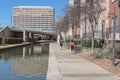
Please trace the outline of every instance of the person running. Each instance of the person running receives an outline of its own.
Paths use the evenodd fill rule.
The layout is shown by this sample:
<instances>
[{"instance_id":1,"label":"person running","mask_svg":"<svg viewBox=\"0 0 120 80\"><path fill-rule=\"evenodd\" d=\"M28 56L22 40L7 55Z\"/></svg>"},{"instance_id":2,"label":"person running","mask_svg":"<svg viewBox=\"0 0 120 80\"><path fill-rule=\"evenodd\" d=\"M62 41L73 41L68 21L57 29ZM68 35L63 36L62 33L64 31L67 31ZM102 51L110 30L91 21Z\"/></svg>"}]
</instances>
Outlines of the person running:
<instances>
[{"instance_id":1,"label":"person running","mask_svg":"<svg viewBox=\"0 0 120 80\"><path fill-rule=\"evenodd\" d=\"M73 55L74 51L74 48L75 44L73 40L70 41L71 52Z\"/></svg>"}]
</instances>

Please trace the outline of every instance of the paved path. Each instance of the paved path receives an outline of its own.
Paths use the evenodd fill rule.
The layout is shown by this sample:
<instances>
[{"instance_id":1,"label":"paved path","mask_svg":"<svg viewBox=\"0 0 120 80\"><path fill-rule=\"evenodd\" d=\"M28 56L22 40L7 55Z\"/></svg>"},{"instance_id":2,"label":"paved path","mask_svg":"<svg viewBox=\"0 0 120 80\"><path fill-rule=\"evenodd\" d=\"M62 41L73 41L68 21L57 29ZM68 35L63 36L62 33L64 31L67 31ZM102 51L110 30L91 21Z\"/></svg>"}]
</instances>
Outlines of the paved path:
<instances>
[{"instance_id":1,"label":"paved path","mask_svg":"<svg viewBox=\"0 0 120 80\"><path fill-rule=\"evenodd\" d=\"M80 54L71 54L70 50L66 49L60 49L59 45L55 43L51 43L53 44L50 44L50 50L49 65L47 77L47 80L120 80L120 79L116 77L107 71L96 65L89 61L84 59L81 56L80 58Z\"/></svg>"}]
</instances>

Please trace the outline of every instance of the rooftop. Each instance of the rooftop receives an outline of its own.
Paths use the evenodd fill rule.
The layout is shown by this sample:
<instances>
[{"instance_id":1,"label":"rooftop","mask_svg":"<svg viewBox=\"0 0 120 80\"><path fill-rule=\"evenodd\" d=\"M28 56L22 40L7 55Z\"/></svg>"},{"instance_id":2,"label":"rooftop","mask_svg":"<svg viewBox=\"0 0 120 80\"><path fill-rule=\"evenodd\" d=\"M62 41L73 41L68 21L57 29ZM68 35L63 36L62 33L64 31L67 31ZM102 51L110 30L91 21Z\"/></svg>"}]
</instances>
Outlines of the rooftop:
<instances>
[{"instance_id":1,"label":"rooftop","mask_svg":"<svg viewBox=\"0 0 120 80\"><path fill-rule=\"evenodd\" d=\"M54 7L48 6L16 6L13 8L52 8Z\"/></svg>"}]
</instances>

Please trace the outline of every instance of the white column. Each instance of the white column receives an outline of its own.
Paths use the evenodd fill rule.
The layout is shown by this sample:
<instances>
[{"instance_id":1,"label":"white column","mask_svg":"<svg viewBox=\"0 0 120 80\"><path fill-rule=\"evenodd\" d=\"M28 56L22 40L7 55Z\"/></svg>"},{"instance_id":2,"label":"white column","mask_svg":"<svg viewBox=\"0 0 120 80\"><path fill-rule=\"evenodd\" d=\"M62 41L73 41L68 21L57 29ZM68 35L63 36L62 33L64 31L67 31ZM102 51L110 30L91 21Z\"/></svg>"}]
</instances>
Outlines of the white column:
<instances>
[{"instance_id":1,"label":"white column","mask_svg":"<svg viewBox=\"0 0 120 80\"><path fill-rule=\"evenodd\" d=\"M29 38L32 38L32 33L30 31L29 36Z\"/></svg>"},{"instance_id":2,"label":"white column","mask_svg":"<svg viewBox=\"0 0 120 80\"><path fill-rule=\"evenodd\" d=\"M23 34L23 40L25 43L26 39L26 33L24 29Z\"/></svg>"}]
</instances>

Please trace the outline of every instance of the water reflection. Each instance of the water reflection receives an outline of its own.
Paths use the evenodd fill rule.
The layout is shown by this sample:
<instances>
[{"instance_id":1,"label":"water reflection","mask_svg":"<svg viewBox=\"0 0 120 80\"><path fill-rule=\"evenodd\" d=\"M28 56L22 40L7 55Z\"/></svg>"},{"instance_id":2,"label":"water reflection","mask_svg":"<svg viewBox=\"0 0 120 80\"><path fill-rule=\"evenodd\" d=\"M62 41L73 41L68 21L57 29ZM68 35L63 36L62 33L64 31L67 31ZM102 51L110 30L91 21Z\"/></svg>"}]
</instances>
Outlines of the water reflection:
<instances>
[{"instance_id":1,"label":"water reflection","mask_svg":"<svg viewBox=\"0 0 120 80\"><path fill-rule=\"evenodd\" d=\"M0 52L0 66L4 66L2 67L0 67L0 76L1 74L0 79L2 76L2 79L0 80L11 80L11 78L15 80L39 80L37 79L41 80L45 80L47 71L48 63L48 55L49 49L48 44L45 44L40 47L40 45L32 45L24 47L15 48L11 50L5 51ZM6 76L9 78L4 77Z\"/></svg>"}]
</instances>

